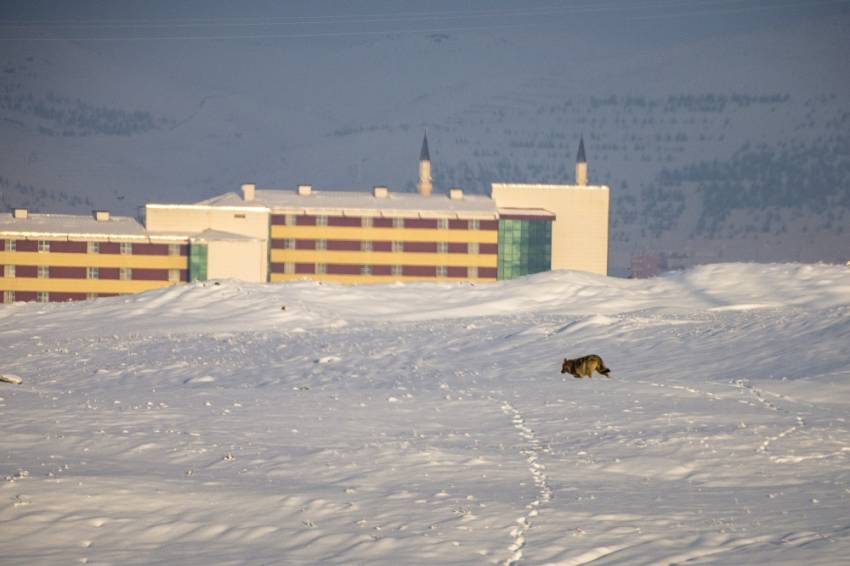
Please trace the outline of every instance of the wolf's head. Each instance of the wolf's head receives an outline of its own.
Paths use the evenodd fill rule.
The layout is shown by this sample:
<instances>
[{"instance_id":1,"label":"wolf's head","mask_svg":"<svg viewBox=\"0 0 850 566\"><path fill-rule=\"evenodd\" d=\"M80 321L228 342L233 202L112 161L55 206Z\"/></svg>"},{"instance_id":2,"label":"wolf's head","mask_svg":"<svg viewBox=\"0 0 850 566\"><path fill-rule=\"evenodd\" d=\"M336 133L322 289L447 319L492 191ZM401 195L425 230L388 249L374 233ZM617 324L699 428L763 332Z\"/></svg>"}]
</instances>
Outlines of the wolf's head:
<instances>
[{"instance_id":1,"label":"wolf's head","mask_svg":"<svg viewBox=\"0 0 850 566\"><path fill-rule=\"evenodd\" d=\"M575 364L574 360L564 359L562 366L561 373L573 373L575 370Z\"/></svg>"}]
</instances>

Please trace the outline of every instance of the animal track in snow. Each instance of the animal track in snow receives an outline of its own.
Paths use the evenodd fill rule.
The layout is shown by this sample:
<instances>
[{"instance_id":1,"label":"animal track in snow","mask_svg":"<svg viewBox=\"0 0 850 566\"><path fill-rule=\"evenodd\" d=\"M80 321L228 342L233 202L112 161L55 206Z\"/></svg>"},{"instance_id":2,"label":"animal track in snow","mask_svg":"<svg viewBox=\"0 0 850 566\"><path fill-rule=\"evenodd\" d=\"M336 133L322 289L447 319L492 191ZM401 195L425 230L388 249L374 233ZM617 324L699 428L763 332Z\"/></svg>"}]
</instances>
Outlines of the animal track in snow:
<instances>
[{"instance_id":1,"label":"animal track in snow","mask_svg":"<svg viewBox=\"0 0 850 566\"><path fill-rule=\"evenodd\" d=\"M519 411L507 402L503 402L501 409L507 416L511 417L514 428L518 431L520 436L527 441L527 445L520 452L525 458L537 489L537 498L526 506L526 514L516 520L517 525L512 528L510 532L513 542L508 549L511 556L504 562L505 566L510 566L517 563L522 557L526 541L525 535L532 525L532 520L538 516L540 507L552 499L552 491L548 484L548 479L545 472L545 466L538 460L543 449L533 430L526 425L524 419Z\"/></svg>"}]
</instances>

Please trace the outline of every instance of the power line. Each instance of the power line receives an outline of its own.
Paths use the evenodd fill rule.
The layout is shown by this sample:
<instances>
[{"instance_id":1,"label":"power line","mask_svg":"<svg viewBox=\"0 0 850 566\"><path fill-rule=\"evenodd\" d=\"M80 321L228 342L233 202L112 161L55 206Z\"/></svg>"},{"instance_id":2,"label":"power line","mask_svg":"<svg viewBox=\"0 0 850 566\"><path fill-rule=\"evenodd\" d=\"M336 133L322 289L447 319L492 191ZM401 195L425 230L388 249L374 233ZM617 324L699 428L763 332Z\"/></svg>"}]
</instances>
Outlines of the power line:
<instances>
[{"instance_id":1,"label":"power line","mask_svg":"<svg viewBox=\"0 0 850 566\"><path fill-rule=\"evenodd\" d=\"M250 18L240 17L206 18L171 18L144 20L27 20L4 22L0 21L0 25L41 26L57 25L106 26L153 26L158 27L170 25L180 26L203 25L286 25L307 24L387 22L416 19L459 19L481 17L550 15L575 11L621 10L636 6L653 7L681 6L682 0L670 0L658 2L628 2L624 5L621 0L576 5L530 9L466 11L414 12L391 14L384 13L308 16L279 16ZM724 2L738 2L742 0L713 0Z\"/></svg>"},{"instance_id":2,"label":"power line","mask_svg":"<svg viewBox=\"0 0 850 566\"><path fill-rule=\"evenodd\" d=\"M620 13L659 8L674 8L674 12L663 14L631 14L628 18L641 20L754 12L780 9L850 4L850 0L823 0L774 4L742 5L747 0L714 0L709 10L709 2L699 2L683 5L681 0L639 1L620 3L614 2L579 5L571 8L554 9L464 12L418 13L399 14L371 19L348 19L356 16L314 16L310 21L306 19L253 22L249 20L238 22L203 20L198 23L108 24L104 27L195 27L208 26L231 27L262 27L286 25L343 25L359 23L391 23L405 21L429 21L439 19L464 19L494 17L535 17L556 15ZM0 37L0 41L113 41L210 40L282 39L294 39L328 37L344 37L495 30L546 26L554 22L548 21L540 23L527 22L430 28L395 29L292 33L192 35L83 36ZM38 27L45 24L28 23L23 27ZM54 21L48 25L76 25ZM15 23L0 22L4 26L21 26ZM86 21L87 26L104 25ZM683 8L696 8L700 11L680 10Z\"/></svg>"}]
</instances>

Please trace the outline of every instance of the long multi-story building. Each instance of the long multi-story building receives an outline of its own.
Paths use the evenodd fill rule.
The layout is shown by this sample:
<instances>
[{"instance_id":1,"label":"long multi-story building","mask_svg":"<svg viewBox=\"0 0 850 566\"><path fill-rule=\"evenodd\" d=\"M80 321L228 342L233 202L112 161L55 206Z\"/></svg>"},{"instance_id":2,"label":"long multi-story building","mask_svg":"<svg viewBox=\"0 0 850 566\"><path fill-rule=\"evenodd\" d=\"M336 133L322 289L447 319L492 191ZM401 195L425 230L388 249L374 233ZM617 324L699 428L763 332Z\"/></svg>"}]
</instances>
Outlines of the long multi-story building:
<instances>
[{"instance_id":1,"label":"long multi-story building","mask_svg":"<svg viewBox=\"0 0 850 566\"><path fill-rule=\"evenodd\" d=\"M253 183L242 184L241 193L228 193L193 204L147 204L144 226L129 218L112 217L101 211L91 217L30 214L23 209L0 218L0 230L3 301L30 300L73 300L137 292L187 281L227 277L256 282L308 279L353 283L404 281L494 281L555 269L575 269L603 274L607 272L608 219L608 187L588 185L583 139L579 147L576 185L493 183L491 196L469 195L455 187L442 194L433 194L427 136L421 144L418 193L397 193L378 185L368 192L314 190L309 184L292 189L258 189Z\"/></svg>"},{"instance_id":2,"label":"long multi-story building","mask_svg":"<svg viewBox=\"0 0 850 566\"><path fill-rule=\"evenodd\" d=\"M140 292L189 280L188 267L188 242L187 238L170 236L152 237L134 218L112 217L106 212L99 211L90 216L31 214L26 209L17 209L8 215L0 215L0 287L4 303L19 301L56 301L79 300Z\"/></svg>"}]
</instances>

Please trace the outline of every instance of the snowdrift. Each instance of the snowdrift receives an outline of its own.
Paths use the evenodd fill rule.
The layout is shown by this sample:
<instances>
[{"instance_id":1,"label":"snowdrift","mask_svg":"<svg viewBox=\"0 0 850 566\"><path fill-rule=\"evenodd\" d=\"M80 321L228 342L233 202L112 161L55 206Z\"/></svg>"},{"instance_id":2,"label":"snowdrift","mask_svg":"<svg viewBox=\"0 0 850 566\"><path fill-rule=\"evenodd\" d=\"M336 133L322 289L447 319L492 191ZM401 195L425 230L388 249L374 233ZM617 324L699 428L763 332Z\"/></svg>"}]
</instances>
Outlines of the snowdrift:
<instances>
[{"instance_id":1,"label":"snowdrift","mask_svg":"<svg viewBox=\"0 0 850 566\"><path fill-rule=\"evenodd\" d=\"M209 282L85 303L11 305L0 308L0 373L22 377L22 384L0 386L0 454L0 553L4 564L124 563L129 564L413 563L418 564L664 564L689 562L735 564L842 564L849 552L850 456L850 270L843 266L725 264L636 281L560 271L496 284L415 284L355 287L309 283L254 285L231 281ZM598 353L612 369L612 378L575 379L559 373L562 358Z\"/></svg>"}]
</instances>

